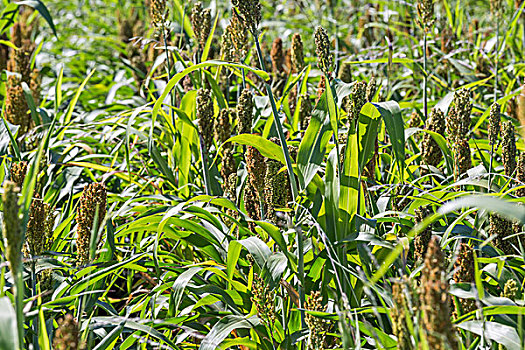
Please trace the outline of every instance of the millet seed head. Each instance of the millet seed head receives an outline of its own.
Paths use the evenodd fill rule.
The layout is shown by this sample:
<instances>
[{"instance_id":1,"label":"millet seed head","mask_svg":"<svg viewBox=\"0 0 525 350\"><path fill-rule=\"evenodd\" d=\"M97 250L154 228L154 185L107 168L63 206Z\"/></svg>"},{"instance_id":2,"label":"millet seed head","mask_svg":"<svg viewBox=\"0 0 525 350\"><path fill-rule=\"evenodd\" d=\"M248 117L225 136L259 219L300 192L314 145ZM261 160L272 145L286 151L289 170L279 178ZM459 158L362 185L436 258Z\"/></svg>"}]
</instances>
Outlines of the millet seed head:
<instances>
[{"instance_id":1,"label":"millet seed head","mask_svg":"<svg viewBox=\"0 0 525 350\"><path fill-rule=\"evenodd\" d=\"M253 118L254 100L253 93L248 89L244 89L240 95L237 107L237 115L238 119L237 128L237 134L251 133L252 129Z\"/></svg>"},{"instance_id":2,"label":"millet seed head","mask_svg":"<svg viewBox=\"0 0 525 350\"><path fill-rule=\"evenodd\" d=\"M15 182L18 187L22 189L23 185L27 171L27 169L28 165L26 161L20 161L18 162L13 162L11 165L10 171L10 175L11 181Z\"/></svg>"},{"instance_id":3,"label":"millet seed head","mask_svg":"<svg viewBox=\"0 0 525 350\"><path fill-rule=\"evenodd\" d=\"M516 147L515 134L514 127L511 121L503 122L502 129L502 159L504 167L505 175L509 176L513 176L514 172L516 168Z\"/></svg>"},{"instance_id":4,"label":"millet seed head","mask_svg":"<svg viewBox=\"0 0 525 350\"><path fill-rule=\"evenodd\" d=\"M53 339L53 350L78 350L85 349L85 347L82 343L80 337L79 327L74 317L70 314L66 314L66 316L58 321L58 327L55 332L55 335Z\"/></svg>"},{"instance_id":5,"label":"millet seed head","mask_svg":"<svg viewBox=\"0 0 525 350\"><path fill-rule=\"evenodd\" d=\"M167 21L168 16L167 1L165 0L147 0L147 5L149 8L149 12L151 21L154 27L158 28L164 26Z\"/></svg>"},{"instance_id":6,"label":"millet seed head","mask_svg":"<svg viewBox=\"0 0 525 350\"><path fill-rule=\"evenodd\" d=\"M328 35L326 31L323 27L319 26L315 29L314 37L316 48L316 52L318 59L318 65L319 69L329 77L332 67L333 61L333 57L331 53L331 46L330 41Z\"/></svg>"},{"instance_id":7,"label":"millet seed head","mask_svg":"<svg viewBox=\"0 0 525 350\"><path fill-rule=\"evenodd\" d=\"M392 322L392 327L393 333L397 338L397 342L398 344L397 349L404 350L410 350L414 348L412 345L410 333L407 320L411 317L409 311L411 308L411 293L407 278L405 277L392 282L392 300L394 305L390 310L390 314Z\"/></svg>"},{"instance_id":8,"label":"millet seed head","mask_svg":"<svg viewBox=\"0 0 525 350\"><path fill-rule=\"evenodd\" d=\"M449 286L446 280L446 274L444 268L444 256L439 243L439 239L434 236L430 241L425 258L424 267L421 273L421 281L420 304L423 311L422 322L423 329L429 349L458 349L458 345L454 330L450 318L450 298L448 294L448 290Z\"/></svg>"},{"instance_id":9,"label":"millet seed head","mask_svg":"<svg viewBox=\"0 0 525 350\"><path fill-rule=\"evenodd\" d=\"M230 33L232 43L236 52L237 60L241 61L245 59L247 55L249 48L249 42L248 31L243 24L241 19L237 13L234 10L232 13L232 17L230 21L230 25L231 29Z\"/></svg>"},{"instance_id":10,"label":"millet seed head","mask_svg":"<svg viewBox=\"0 0 525 350\"><path fill-rule=\"evenodd\" d=\"M261 9L261 5L259 0L232 0L232 4L236 9L248 30L255 36L259 35L258 34L258 27L262 18Z\"/></svg>"},{"instance_id":11,"label":"millet seed head","mask_svg":"<svg viewBox=\"0 0 525 350\"><path fill-rule=\"evenodd\" d=\"M272 65L272 71L277 74L283 72L284 56L283 47L283 43L282 39L278 37L273 41L272 48L270 54Z\"/></svg>"},{"instance_id":12,"label":"millet seed head","mask_svg":"<svg viewBox=\"0 0 525 350\"><path fill-rule=\"evenodd\" d=\"M501 127L500 105L496 102L491 105L490 111L489 122L489 141L490 145L494 146L495 145L500 133Z\"/></svg>"},{"instance_id":13,"label":"millet seed head","mask_svg":"<svg viewBox=\"0 0 525 350\"><path fill-rule=\"evenodd\" d=\"M6 86L5 109L5 115L8 122L12 124L20 126L18 133L19 136L28 132L32 123L31 117L28 113L28 108L22 86L21 85L22 82L19 77L12 75L8 77L8 80Z\"/></svg>"},{"instance_id":14,"label":"millet seed head","mask_svg":"<svg viewBox=\"0 0 525 350\"><path fill-rule=\"evenodd\" d=\"M339 72L339 79L345 83L351 83L352 81L352 71L351 64L348 62L343 62L340 67Z\"/></svg>"},{"instance_id":15,"label":"millet seed head","mask_svg":"<svg viewBox=\"0 0 525 350\"><path fill-rule=\"evenodd\" d=\"M447 126L447 135L449 143L453 144L456 140L467 137L470 131L471 117L470 117L473 105L470 99L470 91L467 89L460 89L455 92L452 104L454 105L450 110L446 120Z\"/></svg>"},{"instance_id":16,"label":"millet seed head","mask_svg":"<svg viewBox=\"0 0 525 350\"><path fill-rule=\"evenodd\" d=\"M494 213L489 215L489 227L488 232L489 236L496 236L493 240L495 247L501 250L507 255L513 254L514 252L512 245L515 241L515 237L512 239L507 237L513 234L513 225L511 221Z\"/></svg>"},{"instance_id":17,"label":"millet seed head","mask_svg":"<svg viewBox=\"0 0 525 350\"><path fill-rule=\"evenodd\" d=\"M525 152L519 152L516 170L516 176L517 182L518 180L517 186L525 186ZM525 197L525 187L523 188L518 188L516 191L516 195L521 198L521 197Z\"/></svg>"},{"instance_id":18,"label":"millet seed head","mask_svg":"<svg viewBox=\"0 0 525 350\"><path fill-rule=\"evenodd\" d=\"M469 245L465 243L461 243L459 249L458 255L455 262L454 269L454 274L453 278L456 283L473 283L475 274L474 259L474 251ZM476 309L476 305L474 300L463 298L459 300L462 308L462 314L468 313Z\"/></svg>"},{"instance_id":19,"label":"millet seed head","mask_svg":"<svg viewBox=\"0 0 525 350\"><path fill-rule=\"evenodd\" d=\"M518 295L519 289L517 282L513 279L508 279L510 280L507 280L504 286L504 289L501 294L501 297L510 298L508 299L514 300L516 299Z\"/></svg>"},{"instance_id":20,"label":"millet seed head","mask_svg":"<svg viewBox=\"0 0 525 350\"><path fill-rule=\"evenodd\" d=\"M293 70L295 73L299 73L303 69L305 65L304 58L304 51L302 39L300 33L296 33L292 36L291 53L291 58Z\"/></svg>"},{"instance_id":21,"label":"millet seed head","mask_svg":"<svg viewBox=\"0 0 525 350\"><path fill-rule=\"evenodd\" d=\"M196 102L196 117L198 120L199 131L203 139L205 144L208 149L212 145L213 141L214 112L212 94L211 90L202 88L197 91Z\"/></svg>"},{"instance_id":22,"label":"millet seed head","mask_svg":"<svg viewBox=\"0 0 525 350\"><path fill-rule=\"evenodd\" d=\"M265 164L265 158L255 147L251 146L247 146L245 157L246 163L246 167L248 174L248 178L250 182L257 192L262 195L264 187L264 181L266 169Z\"/></svg>"},{"instance_id":23,"label":"millet seed head","mask_svg":"<svg viewBox=\"0 0 525 350\"><path fill-rule=\"evenodd\" d=\"M77 215L76 219L77 223L77 243L78 265L84 265L90 263L90 243L92 230L100 228L106 213L106 202L107 194L105 186L100 183L91 183L93 184L86 185L81 195L77 209ZM95 223L95 215L98 209L97 228L92 227Z\"/></svg>"},{"instance_id":24,"label":"millet seed head","mask_svg":"<svg viewBox=\"0 0 525 350\"><path fill-rule=\"evenodd\" d=\"M13 181L4 181L4 192L2 197L3 209L3 227L4 243L6 248L5 255L10 264L11 270L14 276L18 272L21 267L21 251L23 240L23 233L20 220L19 211L20 207L18 203L18 197L20 189Z\"/></svg>"},{"instance_id":25,"label":"millet seed head","mask_svg":"<svg viewBox=\"0 0 525 350\"><path fill-rule=\"evenodd\" d=\"M358 120L362 108L366 103L366 98L367 84L364 82L355 82L351 90L349 97L346 102L346 110L348 114L348 120Z\"/></svg>"},{"instance_id":26,"label":"millet seed head","mask_svg":"<svg viewBox=\"0 0 525 350\"><path fill-rule=\"evenodd\" d=\"M465 138L461 138L456 141L453 146L454 156L454 174L456 179L458 179L464 174L472 167L472 163L470 147L468 142Z\"/></svg>"},{"instance_id":27,"label":"millet seed head","mask_svg":"<svg viewBox=\"0 0 525 350\"><path fill-rule=\"evenodd\" d=\"M219 145L221 145L228 140L231 136L232 132L231 133L230 110L228 109L221 109L218 116L215 120L215 128L214 126L215 137Z\"/></svg>"},{"instance_id":28,"label":"millet seed head","mask_svg":"<svg viewBox=\"0 0 525 350\"><path fill-rule=\"evenodd\" d=\"M372 76L369 81L367 85L366 92L366 102L372 102L373 99L376 94L377 90L377 86L375 77L373 76Z\"/></svg>"},{"instance_id":29,"label":"millet seed head","mask_svg":"<svg viewBox=\"0 0 525 350\"><path fill-rule=\"evenodd\" d=\"M415 261L423 261L426 254L429 243L432 237L432 231L431 226L428 226L414 238L414 253ZM421 223L431 213L429 209L425 207L420 207L415 210L415 215L414 224L416 225Z\"/></svg>"},{"instance_id":30,"label":"millet seed head","mask_svg":"<svg viewBox=\"0 0 525 350\"><path fill-rule=\"evenodd\" d=\"M52 241L52 230L54 221L54 217L51 206L43 201L37 193L35 195L31 204L29 214L29 218L27 226L25 243L23 247L24 256L27 257L36 256L40 256L46 251L50 249Z\"/></svg>"},{"instance_id":31,"label":"millet seed head","mask_svg":"<svg viewBox=\"0 0 525 350\"><path fill-rule=\"evenodd\" d=\"M417 5L418 21L418 25L423 29L426 34L430 29L435 20L434 15L434 7L433 0L418 0Z\"/></svg>"},{"instance_id":32,"label":"millet seed head","mask_svg":"<svg viewBox=\"0 0 525 350\"><path fill-rule=\"evenodd\" d=\"M440 163L443 157L441 148L430 134L424 133L422 137L422 146L421 150L423 157L424 161L429 165L436 166ZM439 134L444 136L445 130L445 122L444 113L438 108L433 108L425 124L425 129Z\"/></svg>"}]
</instances>

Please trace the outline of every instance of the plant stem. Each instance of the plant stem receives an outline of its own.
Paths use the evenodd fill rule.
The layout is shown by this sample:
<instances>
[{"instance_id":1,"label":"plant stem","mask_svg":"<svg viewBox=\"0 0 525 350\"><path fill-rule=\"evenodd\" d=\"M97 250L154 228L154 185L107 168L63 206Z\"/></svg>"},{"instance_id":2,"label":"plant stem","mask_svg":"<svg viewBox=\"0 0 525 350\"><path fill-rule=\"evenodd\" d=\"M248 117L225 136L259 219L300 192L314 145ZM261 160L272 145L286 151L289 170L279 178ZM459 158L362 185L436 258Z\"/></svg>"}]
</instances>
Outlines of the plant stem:
<instances>
[{"instance_id":1,"label":"plant stem","mask_svg":"<svg viewBox=\"0 0 525 350\"><path fill-rule=\"evenodd\" d=\"M274 97L269 84L265 80L264 84L271 104L272 110L274 117L274 121L275 125L281 144L287 168L288 173L290 180L291 189L294 203L296 202L298 195L298 189L297 184L293 170L291 159L289 154L283 129L282 125L279 118L279 114L276 105ZM262 70L266 72L264 61L257 34L252 32L256 46L258 56L261 67Z\"/></svg>"},{"instance_id":2,"label":"plant stem","mask_svg":"<svg viewBox=\"0 0 525 350\"><path fill-rule=\"evenodd\" d=\"M423 56L424 54L423 68L424 72L423 93L424 113L425 121L426 121L428 117L427 112L427 35L425 30L424 32L424 45L423 50L424 48Z\"/></svg>"},{"instance_id":3,"label":"plant stem","mask_svg":"<svg viewBox=\"0 0 525 350\"><path fill-rule=\"evenodd\" d=\"M205 185L206 195L212 195L211 186L210 176L209 174L207 158L207 150L203 137L199 133L199 137L201 149L201 157L203 165L203 172Z\"/></svg>"},{"instance_id":4,"label":"plant stem","mask_svg":"<svg viewBox=\"0 0 525 350\"><path fill-rule=\"evenodd\" d=\"M494 102L498 101L497 100L498 79L498 73L499 53L499 26L500 22L498 16L497 21L496 41L496 45L495 47L496 51L495 56L495 71L494 90Z\"/></svg>"},{"instance_id":5,"label":"plant stem","mask_svg":"<svg viewBox=\"0 0 525 350\"><path fill-rule=\"evenodd\" d=\"M24 317L23 310L24 296L23 269L22 265L20 262L15 276L15 288L16 296L15 302L17 322L18 334L18 350L24 350Z\"/></svg>"}]
</instances>

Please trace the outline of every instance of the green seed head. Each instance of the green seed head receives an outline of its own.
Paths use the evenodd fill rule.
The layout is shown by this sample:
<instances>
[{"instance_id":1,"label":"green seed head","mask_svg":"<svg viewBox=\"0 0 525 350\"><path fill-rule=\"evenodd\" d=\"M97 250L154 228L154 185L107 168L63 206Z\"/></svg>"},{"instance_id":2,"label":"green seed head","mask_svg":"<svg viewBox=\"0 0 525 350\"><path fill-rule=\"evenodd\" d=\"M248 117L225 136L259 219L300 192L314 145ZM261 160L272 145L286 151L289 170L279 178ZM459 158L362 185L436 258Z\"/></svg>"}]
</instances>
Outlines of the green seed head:
<instances>
[{"instance_id":1,"label":"green seed head","mask_svg":"<svg viewBox=\"0 0 525 350\"><path fill-rule=\"evenodd\" d=\"M470 117L473 105L470 99L470 91L467 89L461 89L455 92L453 102L453 106L450 110L446 121L447 123L447 135L450 145L457 141L456 140L467 137L470 131L471 117Z\"/></svg>"},{"instance_id":2,"label":"green seed head","mask_svg":"<svg viewBox=\"0 0 525 350\"><path fill-rule=\"evenodd\" d=\"M5 181L4 186L4 192L2 197L3 211L3 232L6 251L6 257L10 264L13 275L15 275L19 270L21 266L21 252L23 240L23 232L21 226L19 212L18 195L20 190L14 182L10 181Z\"/></svg>"},{"instance_id":3,"label":"green seed head","mask_svg":"<svg viewBox=\"0 0 525 350\"><path fill-rule=\"evenodd\" d=\"M261 5L259 0L232 0L232 4L236 9L248 30L253 34L251 35L257 36L258 32L258 27L262 18L261 9Z\"/></svg>"},{"instance_id":4,"label":"green seed head","mask_svg":"<svg viewBox=\"0 0 525 350\"><path fill-rule=\"evenodd\" d=\"M350 94L346 104L346 110L348 114L348 120L358 120L362 108L366 103L366 98L367 84L363 82L355 82L353 86Z\"/></svg>"},{"instance_id":5,"label":"green seed head","mask_svg":"<svg viewBox=\"0 0 525 350\"><path fill-rule=\"evenodd\" d=\"M213 141L214 112L212 95L211 90L201 88L197 91L196 102L196 117L198 120L199 131L202 137L207 148L208 148L212 145Z\"/></svg>"},{"instance_id":6,"label":"green seed head","mask_svg":"<svg viewBox=\"0 0 525 350\"><path fill-rule=\"evenodd\" d=\"M254 104L253 93L248 89L244 89L241 94L239 98L237 109L237 115L238 119L237 128L237 134L251 133L252 126L253 120L253 114Z\"/></svg>"},{"instance_id":7,"label":"green seed head","mask_svg":"<svg viewBox=\"0 0 525 350\"><path fill-rule=\"evenodd\" d=\"M497 103L493 103L490 110L489 123L489 143L493 146L495 145L497 140L500 133L501 126L500 124L501 120L500 113L500 105Z\"/></svg>"},{"instance_id":8,"label":"green seed head","mask_svg":"<svg viewBox=\"0 0 525 350\"><path fill-rule=\"evenodd\" d=\"M501 296L504 297L508 298L512 300L515 300L518 294L519 290L516 280L512 279L510 279L505 282L503 293L502 291Z\"/></svg>"},{"instance_id":9,"label":"green seed head","mask_svg":"<svg viewBox=\"0 0 525 350\"><path fill-rule=\"evenodd\" d=\"M506 176L513 176L514 172L516 168L516 146L514 126L510 120L502 124L502 159Z\"/></svg>"},{"instance_id":10,"label":"green seed head","mask_svg":"<svg viewBox=\"0 0 525 350\"><path fill-rule=\"evenodd\" d=\"M456 141L453 146L454 156L454 170L455 178L458 179L469 170L472 166L471 153L469 144L467 140L463 138Z\"/></svg>"},{"instance_id":11,"label":"green seed head","mask_svg":"<svg viewBox=\"0 0 525 350\"><path fill-rule=\"evenodd\" d=\"M42 202L44 201L36 193L30 207L30 211L26 234L26 242L23 250L26 257L42 255L45 251L50 249L52 241L52 232L54 217L52 210L49 204Z\"/></svg>"},{"instance_id":12,"label":"green seed head","mask_svg":"<svg viewBox=\"0 0 525 350\"><path fill-rule=\"evenodd\" d=\"M340 67L339 72L339 79L345 83L351 83L352 81L352 71L351 64L348 62L343 62Z\"/></svg>"},{"instance_id":13,"label":"green seed head","mask_svg":"<svg viewBox=\"0 0 525 350\"><path fill-rule=\"evenodd\" d=\"M293 71L297 73L301 71L305 67L304 58L304 52L302 39L300 33L296 33L292 36L291 55L291 59L292 63Z\"/></svg>"},{"instance_id":14,"label":"green seed head","mask_svg":"<svg viewBox=\"0 0 525 350\"><path fill-rule=\"evenodd\" d=\"M166 5L166 0L148 0L148 4L150 16L151 21L154 27L158 28L164 26L167 21L169 11Z\"/></svg>"},{"instance_id":15,"label":"green seed head","mask_svg":"<svg viewBox=\"0 0 525 350\"><path fill-rule=\"evenodd\" d=\"M434 15L434 7L433 0L418 0L417 4L418 22L419 26L427 33L435 20Z\"/></svg>"},{"instance_id":16,"label":"green seed head","mask_svg":"<svg viewBox=\"0 0 525 350\"><path fill-rule=\"evenodd\" d=\"M331 53L331 48L330 41L328 35L326 31L323 27L319 26L315 30L314 36L316 48L316 52L318 59L318 67L327 75L329 75L331 71L333 61L333 57Z\"/></svg>"},{"instance_id":17,"label":"green seed head","mask_svg":"<svg viewBox=\"0 0 525 350\"><path fill-rule=\"evenodd\" d=\"M308 327L310 334L308 345L308 350L322 349L326 349L325 342L327 334L331 327L330 321L315 316L311 314L307 313L305 316L305 321ZM305 307L307 310L321 312L325 311L326 308L322 304L323 298L319 291L312 291L309 297L306 301Z\"/></svg>"}]
</instances>

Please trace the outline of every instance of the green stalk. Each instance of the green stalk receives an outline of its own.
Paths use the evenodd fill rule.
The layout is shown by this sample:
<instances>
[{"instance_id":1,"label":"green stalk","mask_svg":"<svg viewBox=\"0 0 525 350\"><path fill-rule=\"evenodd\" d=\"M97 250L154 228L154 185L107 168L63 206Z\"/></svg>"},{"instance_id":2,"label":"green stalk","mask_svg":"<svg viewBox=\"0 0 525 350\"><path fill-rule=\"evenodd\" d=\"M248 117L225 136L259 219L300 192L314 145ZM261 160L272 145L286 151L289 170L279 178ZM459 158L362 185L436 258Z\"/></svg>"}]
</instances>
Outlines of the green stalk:
<instances>
[{"instance_id":1,"label":"green stalk","mask_svg":"<svg viewBox=\"0 0 525 350\"><path fill-rule=\"evenodd\" d=\"M23 270L21 262L19 262L18 265L17 272L15 276L15 290L16 294L15 297L15 304L17 321L18 337L18 350L24 350L24 316L23 312L24 296Z\"/></svg>"},{"instance_id":2,"label":"green stalk","mask_svg":"<svg viewBox=\"0 0 525 350\"><path fill-rule=\"evenodd\" d=\"M299 193L295 176L293 170L291 159L286 145L286 141L282 125L280 121L278 112L273 94L270 86L265 80L264 84L271 104L272 111L274 116L274 121L276 129L278 134L285 159L286 164L288 173L290 180L291 189L294 203L296 202ZM258 56L261 67L262 70L266 72L266 69L263 56L258 37L256 33L252 33L256 46Z\"/></svg>"},{"instance_id":3,"label":"green stalk","mask_svg":"<svg viewBox=\"0 0 525 350\"><path fill-rule=\"evenodd\" d=\"M428 118L427 111L427 34L425 29L424 31L424 48L423 46L424 52L423 51L424 56L424 60L423 65L424 75L423 92L423 97L425 122Z\"/></svg>"},{"instance_id":4,"label":"green stalk","mask_svg":"<svg viewBox=\"0 0 525 350\"><path fill-rule=\"evenodd\" d=\"M202 135L199 135L200 144L201 148L201 157L203 165L204 179L205 185L206 195L212 195L211 186L210 174L209 174L207 158L207 149L203 139Z\"/></svg>"},{"instance_id":5,"label":"green stalk","mask_svg":"<svg viewBox=\"0 0 525 350\"><path fill-rule=\"evenodd\" d=\"M496 47L495 45L496 50L495 59L495 71L494 90L494 102L498 101L497 100L498 77L498 73L499 53L499 28L500 22L498 16L497 21L496 41Z\"/></svg>"}]
</instances>

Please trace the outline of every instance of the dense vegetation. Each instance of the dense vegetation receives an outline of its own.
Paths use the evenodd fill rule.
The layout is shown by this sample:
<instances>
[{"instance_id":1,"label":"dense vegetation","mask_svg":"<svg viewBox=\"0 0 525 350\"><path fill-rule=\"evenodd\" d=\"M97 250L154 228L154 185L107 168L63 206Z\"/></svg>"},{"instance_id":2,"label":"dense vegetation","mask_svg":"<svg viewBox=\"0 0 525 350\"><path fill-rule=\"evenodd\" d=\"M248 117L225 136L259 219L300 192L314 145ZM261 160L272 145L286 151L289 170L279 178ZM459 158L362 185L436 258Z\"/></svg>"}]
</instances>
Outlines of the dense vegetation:
<instances>
[{"instance_id":1,"label":"dense vegetation","mask_svg":"<svg viewBox=\"0 0 525 350\"><path fill-rule=\"evenodd\" d=\"M115 1L0 1L0 169L2 224L0 275L0 349L471 349L521 349L525 347L524 293L525 273L525 146L519 132L525 123L525 1L515 0L421 0L417 1L349 0Z\"/></svg>"}]
</instances>

